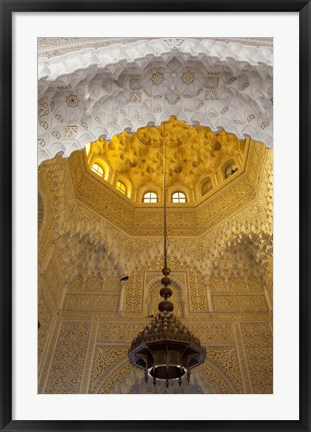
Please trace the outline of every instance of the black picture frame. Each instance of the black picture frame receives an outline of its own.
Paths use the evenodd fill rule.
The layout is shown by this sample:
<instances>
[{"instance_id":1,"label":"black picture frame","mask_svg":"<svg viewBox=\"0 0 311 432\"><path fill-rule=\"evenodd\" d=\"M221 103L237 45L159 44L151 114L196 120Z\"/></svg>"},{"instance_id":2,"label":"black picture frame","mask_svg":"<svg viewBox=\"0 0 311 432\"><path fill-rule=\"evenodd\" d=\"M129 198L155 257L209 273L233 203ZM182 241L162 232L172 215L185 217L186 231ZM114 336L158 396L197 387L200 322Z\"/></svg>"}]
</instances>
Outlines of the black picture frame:
<instances>
[{"instance_id":1,"label":"black picture frame","mask_svg":"<svg viewBox=\"0 0 311 432\"><path fill-rule=\"evenodd\" d=\"M52 1L34 0L16 1L0 0L1 20L1 89L0 93L1 109L0 123L1 139L0 151L1 177L0 199L1 221L0 237L1 241L0 260L0 271L1 279L0 302L1 311L0 352L1 365L0 370L0 421L1 431L55 431L79 430L90 431L161 431L176 430L180 432L193 430L210 431L248 430L253 431L311 431L310 414L310 390L311 386L310 375L310 251L310 144L310 100L311 90L310 83L311 71L310 38L311 8L310 1L292 0L242 0L238 1L224 0L196 0L189 2L172 0L155 2L110 0L76 1ZM299 385L300 389L300 419L296 421L197 421L193 420L185 421L18 421L12 420L12 253L12 172L15 168L11 166L12 156L12 82L12 17L14 12L93 12L91 11L136 12L206 12L299 12L300 99L299 154L300 187L299 191L300 209L299 243L300 263L299 276L300 292L299 296L300 308L299 322L300 328L300 359L299 363L300 371Z\"/></svg>"}]
</instances>

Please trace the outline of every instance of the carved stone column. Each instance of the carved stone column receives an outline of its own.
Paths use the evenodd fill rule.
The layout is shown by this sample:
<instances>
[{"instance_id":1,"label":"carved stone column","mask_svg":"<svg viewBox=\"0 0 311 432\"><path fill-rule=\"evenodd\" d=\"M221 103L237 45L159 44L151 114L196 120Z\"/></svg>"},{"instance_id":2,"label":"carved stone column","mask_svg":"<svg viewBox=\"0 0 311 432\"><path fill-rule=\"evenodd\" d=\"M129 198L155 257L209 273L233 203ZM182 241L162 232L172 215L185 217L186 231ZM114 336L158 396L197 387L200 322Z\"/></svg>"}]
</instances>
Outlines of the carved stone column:
<instances>
[{"instance_id":1,"label":"carved stone column","mask_svg":"<svg viewBox=\"0 0 311 432\"><path fill-rule=\"evenodd\" d=\"M38 393L45 393L45 388L47 384L51 367L56 346L59 334L62 321L60 318L59 314L56 314L53 320L51 328L51 337L50 337L45 350L46 352L39 375L38 384Z\"/></svg>"},{"instance_id":2,"label":"carved stone column","mask_svg":"<svg viewBox=\"0 0 311 432\"><path fill-rule=\"evenodd\" d=\"M90 380L91 378L92 367L94 356L99 325L99 320L97 319L92 322L89 339L87 351L85 361L83 373L81 382L80 391L83 394L88 393Z\"/></svg>"},{"instance_id":3,"label":"carved stone column","mask_svg":"<svg viewBox=\"0 0 311 432\"><path fill-rule=\"evenodd\" d=\"M212 296L209 282L210 276L208 275L204 275L206 276L203 276L204 283L206 288L207 295L208 311L210 312L214 312L214 308Z\"/></svg>"},{"instance_id":4,"label":"carved stone column","mask_svg":"<svg viewBox=\"0 0 311 432\"><path fill-rule=\"evenodd\" d=\"M238 356L241 372L242 379L243 383L244 391L247 395L253 393L253 390L248 367L243 341L241 332L240 325L237 321L233 324L234 334L236 342Z\"/></svg>"}]
</instances>

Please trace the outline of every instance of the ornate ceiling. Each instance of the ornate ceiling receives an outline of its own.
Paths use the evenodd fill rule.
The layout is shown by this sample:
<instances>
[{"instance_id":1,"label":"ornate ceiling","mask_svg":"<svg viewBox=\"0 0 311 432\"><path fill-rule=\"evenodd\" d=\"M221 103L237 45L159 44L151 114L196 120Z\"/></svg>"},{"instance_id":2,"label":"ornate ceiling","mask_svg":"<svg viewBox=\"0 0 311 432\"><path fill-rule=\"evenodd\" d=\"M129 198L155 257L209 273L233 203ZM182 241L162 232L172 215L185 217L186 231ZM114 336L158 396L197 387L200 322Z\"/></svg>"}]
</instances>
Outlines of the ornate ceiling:
<instances>
[{"instance_id":1,"label":"ornate ceiling","mask_svg":"<svg viewBox=\"0 0 311 432\"><path fill-rule=\"evenodd\" d=\"M158 203L163 203L163 140L165 138L167 175L167 188L169 197L175 191L185 192L188 204L201 201L229 182L244 170L248 152L249 140L240 141L234 136L223 131L217 134L213 133L210 129L199 126L193 127L172 117L169 121L159 127L152 127L142 128L132 135L126 132L113 137L111 141L100 139L87 146L88 171L98 179L102 178L103 184L109 183L115 186L118 180L123 181L127 188L125 195L137 203L143 203L143 194L150 190L158 194ZM104 170L103 176L93 172L92 167L98 165ZM227 169L234 166L236 171L234 176Z\"/></svg>"},{"instance_id":2,"label":"ornate ceiling","mask_svg":"<svg viewBox=\"0 0 311 432\"><path fill-rule=\"evenodd\" d=\"M248 137L272 147L272 70L273 54L272 47L264 41L260 45L245 43L241 40L232 42L216 39L139 39L130 42L121 40L102 42L95 46L91 43L72 41L76 49L79 44L80 50L72 52L66 50L58 55L38 58L38 82L38 145L39 163L60 153L67 157L75 150L82 149L87 142L95 141L100 137L109 140L115 135L126 130L133 132L147 125L158 125L173 115L191 125L199 123L215 132L223 129L241 139Z\"/></svg>"},{"instance_id":3,"label":"ornate ceiling","mask_svg":"<svg viewBox=\"0 0 311 432\"><path fill-rule=\"evenodd\" d=\"M58 157L52 161L46 161L40 167L40 183L51 189L54 212L58 215L51 228L56 234L58 246L62 251L61 256L66 257L64 265L71 263L69 268L76 274L82 267L89 275L104 272L107 267L111 275L129 274L138 268L143 268L147 260L153 260L162 255L162 243L163 211L161 207L134 203L118 192L115 187L88 172L84 152L74 152L68 161ZM199 204L173 205L168 207L169 254L172 260L180 261L199 269L204 274L218 270L213 263L219 259L226 248L242 242L245 247L252 247L253 242L271 247L272 223L272 152L260 143L252 142L249 146L247 161L244 170L236 173L230 181L209 194ZM104 256L108 264L99 265ZM258 252L261 261L266 253ZM45 251L45 243L41 246ZM254 257L254 251L249 255Z\"/></svg>"},{"instance_id":4,"label":"ornate ceiling","mask_svg":"<svg viewBox=\"0 0 311 432\"><path fill-rule=\"evenodd\" d=\"M163 249L162 154L162 123L166 121L169 170L169 190L182 187L189 198L187 204L168 205L168 253L176 314L201 341L207 350L206 362L193 374L192 385L168 389L172 393L272 393L272 305L273 283L272 249L273 241L273 168L272 135L272 40L248 39L105 39L57 38L39 40L39 124L38 128L39 180L38 220L39 224L39 393L138 393L167 392L161 386L157 389L141 383L141 376L128 365L127 352L132 338L146 326L156 311L161 274ZM160 204L148 205L141 202L142 194L152 186L159 192ZM104 180L92 171L92 163L105 163L109 173ZM119 178L131 185L131 193L126 197L117 191L115 185ZM233 159L239 169L227 179L224 175L224 166ZM213 188L202 196L202 185L207 176L211 178ZM92 142L86 153L83 145Z\"/></svg>"}]
</instances>

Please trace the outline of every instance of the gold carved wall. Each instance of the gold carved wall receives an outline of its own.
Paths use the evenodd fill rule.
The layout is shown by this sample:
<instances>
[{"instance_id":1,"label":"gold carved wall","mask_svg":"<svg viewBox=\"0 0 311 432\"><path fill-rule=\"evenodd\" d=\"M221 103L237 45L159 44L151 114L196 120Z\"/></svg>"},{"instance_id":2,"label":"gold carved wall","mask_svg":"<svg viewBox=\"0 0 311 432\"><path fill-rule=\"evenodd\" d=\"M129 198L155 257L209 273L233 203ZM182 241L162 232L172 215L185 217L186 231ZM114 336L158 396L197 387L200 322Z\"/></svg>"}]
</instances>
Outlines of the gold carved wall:
<instances>
[{"instance_id":1,"label":"gold carved wall","mask_svg":"<svg viewBox=\"0 0 311 432\"><path fill-rule=\"evenodd\" d=\"M117 194L110 186L105 186L86 170L82 152L75 152L68 161L59 157L41 164L39 171L40 215L39 242L39 288L38 292L39 314L39 393L80 393L149 392L152 387L143 387L141 371L134 371L127 361L127 353L132 339L149 321L156 312L162 265L162 208L138 207ZM191 388L183 385L182 392L238 393L272 393L272 298L273 294L272 275L273 262L272 255L272 151L257 143L251 142L243 172L213 195L196 205L169 209L169 265L171 269L173 296L177 315L201 341L207 351L206 363L193 373ZM123 274L130 276L127 281L120 280Z\"/></svg>"}]
</instances>

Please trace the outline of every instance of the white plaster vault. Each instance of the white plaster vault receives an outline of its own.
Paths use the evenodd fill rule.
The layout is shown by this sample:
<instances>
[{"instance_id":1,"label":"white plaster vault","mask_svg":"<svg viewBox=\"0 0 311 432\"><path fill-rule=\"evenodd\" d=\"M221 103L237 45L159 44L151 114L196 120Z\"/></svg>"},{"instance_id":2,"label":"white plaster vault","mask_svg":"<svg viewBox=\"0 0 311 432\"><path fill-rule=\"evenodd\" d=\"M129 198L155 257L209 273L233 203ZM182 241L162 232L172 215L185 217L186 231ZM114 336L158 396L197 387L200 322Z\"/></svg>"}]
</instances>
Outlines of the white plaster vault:
<instances>
[{"instance_id":1,"label":"white plaster vault","mask_svg":"<svg viewBox=\"0 0 311 432\"><path fill-rule=\"evenodd\" d=\"M109 140L116 134L126 130L133 132L149 124L158 125L173 115L191 125L199 123L210 128L216 132L223 129L242 139L248 136L272 148L272 122L273 90L272 81L273 51L271 46L258 46L243 44L241 40L232 42L207 39L150 39L127 42L109 41L109 46L103 42L85 43L73 52L63 49L58 56L39 57L38 70L39 81L38 88L38 162L52 158L60 152L67 158L73 151L83 148L86 143L102 137Z\"/></svg>"}]
</instances>

